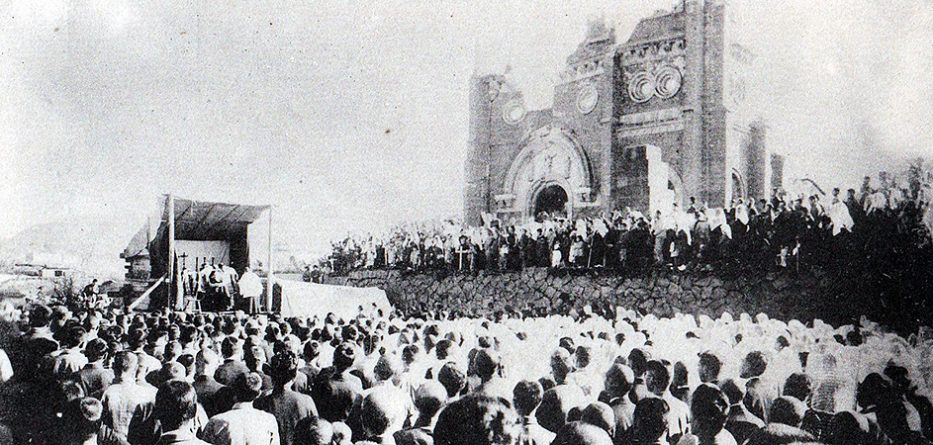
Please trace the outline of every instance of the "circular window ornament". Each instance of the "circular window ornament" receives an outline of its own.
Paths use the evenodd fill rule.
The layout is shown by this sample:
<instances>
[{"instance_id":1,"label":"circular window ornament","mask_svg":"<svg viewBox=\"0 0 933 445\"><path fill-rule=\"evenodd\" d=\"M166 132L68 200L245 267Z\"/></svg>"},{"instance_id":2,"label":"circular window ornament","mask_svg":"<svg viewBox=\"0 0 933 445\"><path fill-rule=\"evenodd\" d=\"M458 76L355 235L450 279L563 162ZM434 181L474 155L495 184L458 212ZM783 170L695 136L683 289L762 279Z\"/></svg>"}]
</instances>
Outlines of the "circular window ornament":
<instances>
[{"instance_id":1,"label":"circular window ornament","mask_svg":"<svg viewBox=\"0 0 933 445\"><path fill-rule=\"evenodd\" d=\"M656 72L656 94L663 99L669 99L678 93L682 85L682 76L680 72L676 67L670 66L664 66Z\"/></svg>"},{"instance_id":2,"label":"circular window ornament","mask_svg":"<svg viewBox=\"0 0 933 445\"><path fill-rule=\"evenodd\" d=\"M641 103L646 102L654 96L655 92L655 79L646 72L642 71L632 77L629 83L629 96L634 102Z\"/></svg>"},{"instance_id":3,"label":"circular window ornament","mask_svg":"<svg viewBox=\"0 0 933 445\"><path fill-rule=\"evenodd\" d=\"M576 106L579 112L583 114L588 114L593 111L598 103L599 95L598 97L598 92L593 84L587 84L581 88L578 94Z\"/></svg>"},{"instance_id":4,"label":"circular window ornament","mask_svg":"<svg viewBox=\"0 0 933 445\"><path fill-rule=\"evenodd\" d=\"M525 116L525 108L519 101L512 101L503 107L502 114L503 120L510 125L515 125L521 122Z\"/></svg>"}]
</instances>

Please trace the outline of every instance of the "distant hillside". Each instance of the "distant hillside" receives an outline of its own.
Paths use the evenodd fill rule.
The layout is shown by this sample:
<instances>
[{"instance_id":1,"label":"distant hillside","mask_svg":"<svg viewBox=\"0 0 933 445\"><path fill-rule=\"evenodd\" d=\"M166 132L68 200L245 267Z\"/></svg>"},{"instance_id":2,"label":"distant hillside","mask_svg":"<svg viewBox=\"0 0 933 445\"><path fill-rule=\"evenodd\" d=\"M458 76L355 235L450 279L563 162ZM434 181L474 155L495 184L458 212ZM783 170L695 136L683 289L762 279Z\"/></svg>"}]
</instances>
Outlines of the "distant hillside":
<instances>
[{"instance_id":1,"label":"distant hillside","mask_svg":"<svg viewBox=\"0 0 933 445\"><path fill-rule=\"evenodd\" d=\"M124 262L118 256L134 232L104 221L75 220L66 222L58 222L36 225L28 228L10 238L0 240L0 263L7 265L24 262L69 267L90 274L108 278L121 278L124 272Z\"/></svg>"}]
</instances>

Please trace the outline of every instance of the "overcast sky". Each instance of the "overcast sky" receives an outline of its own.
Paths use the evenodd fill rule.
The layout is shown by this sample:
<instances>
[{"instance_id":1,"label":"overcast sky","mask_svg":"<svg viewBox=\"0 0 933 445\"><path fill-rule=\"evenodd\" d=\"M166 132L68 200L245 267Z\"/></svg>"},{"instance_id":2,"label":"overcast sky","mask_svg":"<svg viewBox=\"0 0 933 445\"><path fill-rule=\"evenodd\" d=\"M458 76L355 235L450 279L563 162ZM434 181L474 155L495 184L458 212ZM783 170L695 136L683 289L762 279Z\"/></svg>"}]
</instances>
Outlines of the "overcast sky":
<instances>
[{"instance_id":1,"label":"overcast sky","mask_svg":"<svg viewBox=\"0 0 933 445\"><path fill-rule=\"evenodd\" d=\"M510 64L512 78L525 92L532 107L549 107L553 84L565 58L582 39L588 19L606 17L624 41L639 18L672 5L673 1L617 0L574 2L362 2L349 6L343 2L144 2L117 0L70 2L0 0L0 238L35 224L77 218L108 218L131 235L159 195L170 192L189 198L275 204L282 235L301 245L318 245L343 233L399 221L459 214L468 122L467 81L471 73L497 71ZM744 41L760 57L749 96L769 125L768 146L789 156L791 176L807 175L826 185L847 185L897 158L933 153L933 2L928 0L733 2L745 27Z\"/></svg>"}]
</instances>

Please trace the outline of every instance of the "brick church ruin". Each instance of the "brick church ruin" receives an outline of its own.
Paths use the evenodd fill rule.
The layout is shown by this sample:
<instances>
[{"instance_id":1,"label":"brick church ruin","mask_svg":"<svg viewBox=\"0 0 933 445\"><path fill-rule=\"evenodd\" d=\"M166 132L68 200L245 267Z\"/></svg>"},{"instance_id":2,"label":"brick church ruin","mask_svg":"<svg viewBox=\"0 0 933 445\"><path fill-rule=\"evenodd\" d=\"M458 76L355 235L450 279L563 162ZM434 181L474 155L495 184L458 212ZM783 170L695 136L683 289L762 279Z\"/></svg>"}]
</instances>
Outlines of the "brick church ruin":
<instances>
[{"instance_id":1,"label":"brick church ruin","mask_svg":"<svg viewBox=\"0 0 933 445\"><path fill-rule=\"evenodd\" d=\"M553 104L549 109L527 110L521 92L498 73L471 78L469 148L465 168L464 217L467 224L480 224L482 213L491 213L505 219L527 219L543 211L564 213L570 216L591 215L628 207L646 212L667 208L674 202L684 205L691 196L716 208L740 197L762 197L782 182L783 158L767 152L764 125L753 120L745 100L745 75L756 56L731 38L732 21L722 0L686 0L680 7L641 20L626 41L618 43L614 29L598 21L590 24L585 39L569 57L554 89Z\"/></svg>"}]
</instances>

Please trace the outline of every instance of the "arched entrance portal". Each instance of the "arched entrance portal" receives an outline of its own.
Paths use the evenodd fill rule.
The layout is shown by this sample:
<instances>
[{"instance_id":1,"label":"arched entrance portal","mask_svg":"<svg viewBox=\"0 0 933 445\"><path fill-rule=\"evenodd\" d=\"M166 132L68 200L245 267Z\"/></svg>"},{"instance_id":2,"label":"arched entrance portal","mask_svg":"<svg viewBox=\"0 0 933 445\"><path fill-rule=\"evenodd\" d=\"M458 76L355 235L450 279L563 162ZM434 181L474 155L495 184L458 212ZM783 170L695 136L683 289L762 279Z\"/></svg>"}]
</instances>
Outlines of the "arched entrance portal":
<instances>
[{"instance_id":1,"label":"arched entrance portal","mask_svg":"<svg viewBox=\"0 0 933 445\"><path fill-rule=\"evenodd\" d=\"M542 188L537 194L534 201L534 217L536 218L544 212L552 216L567 216L567 205L569 198L565 189L559 185L554 184Z\"/></svg>"},{"instance_id":2,"label":"arched entrance portal","mask_svg":"<svg viewBox=\"0 0 933 445\"><path fill-rule=\"evenodd\" d=\"M555 213L571 217L578 208L593 206L592 197L592 183L589 162L582 147L574 141L568 132L556 127L546 126L535 131L522 142L523 147L511 164L506 174L501 194L496 196L498 213L521 218L533 219L541 212Z\"/></svg>"}]
</instances>

